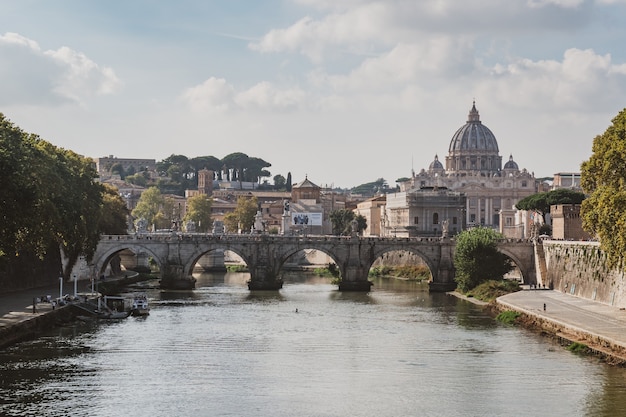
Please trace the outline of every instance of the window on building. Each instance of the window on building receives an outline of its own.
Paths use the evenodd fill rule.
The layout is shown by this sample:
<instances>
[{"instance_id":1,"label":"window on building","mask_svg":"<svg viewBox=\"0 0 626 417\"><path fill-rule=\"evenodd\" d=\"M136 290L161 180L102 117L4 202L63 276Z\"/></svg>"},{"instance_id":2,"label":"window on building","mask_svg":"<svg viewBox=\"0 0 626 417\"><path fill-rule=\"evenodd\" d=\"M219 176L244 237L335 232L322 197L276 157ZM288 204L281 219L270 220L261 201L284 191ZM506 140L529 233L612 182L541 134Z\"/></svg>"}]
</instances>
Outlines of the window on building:
<instances>
[{"instance_id":1,"label":"window on building","mask_svg":"<svg viewBox=\"0 0 626 417\"><path fill-rule=\"evenodd\" d=\"M522 181L521 186L523 187L527 187L527 181L523 180L525 181Z\"/></svg>"},{"instance_id":2,"label":"window on building","mask_svg":"<svg viewBox=\"0 0 626 417\"><path fill-rule=\"evenodd\" d=\"M416 216L414 218L414 224L417 224L415 225L419 224L419 218L420 217Z\"/></svg>"},{"instance_id":3,"label":"window on building","mask_svg":"<svg viewBox=\"0 0 626 417\"><path fill-rule=\"evenodd\" d=\"M433 216L433 224L439 224L439 218L438 213L434 213Z\"/></svg>"},{"instance_id":4,"label":"window on building","mask_svg":"<svg viewBox=\"0 0 626 417\"><path fill-rule=\"evenodd\" d=\"M476 214L472 214L474 213L470 214L470 221L471 223L475 223L476 221Z\"/></svg>"},{"instance_id":5,"label":"window on building","mask_svg":"<svg viewBox=\"0 0 626 417\"><path fill-rule=\"evenodd\" d=\"M457 223L457 217L453 217L452 220L452 224L456 225Z\"/></svg>"}]
</instances>

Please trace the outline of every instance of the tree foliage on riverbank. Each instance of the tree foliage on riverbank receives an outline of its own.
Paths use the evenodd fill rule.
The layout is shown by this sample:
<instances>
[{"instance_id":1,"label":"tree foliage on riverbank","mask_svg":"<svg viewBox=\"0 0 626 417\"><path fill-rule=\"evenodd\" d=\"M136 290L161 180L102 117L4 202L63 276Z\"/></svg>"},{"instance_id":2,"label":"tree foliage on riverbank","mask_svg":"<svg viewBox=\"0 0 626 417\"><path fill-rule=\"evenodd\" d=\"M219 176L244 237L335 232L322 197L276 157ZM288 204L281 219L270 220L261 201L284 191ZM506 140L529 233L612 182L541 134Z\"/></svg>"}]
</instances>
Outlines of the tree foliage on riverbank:
<instances>
[{"instance_id":1,"label":"tree foliage on riverbank","mask_svg":"<svg viewBox=\"0 0 626 417\"><path fill-rule=\"evenodd\" d=\"M502 238L502 235L492 229L483 227L478 227L462 231L456 238L456 249L454 257L455 275L455 280L460 291L465 292L471 290L484 282L492 280L502 280L505 274L511 271L514 267L509 258L505 255L499 252L497 248L497 241Z\"/></svg>"},{"instance_id":2,"label":"tree foliage on riverbank","mask_svg":"<svg viewBox=\"0 0 626 417\"><path fill-rule=\"evenodd\" d=\"M48 272L57 276L61 268L59 254L60 247L68 261L63 272L66 277L80 255L92 256L104 228L117 227L119 218L111 217L105 220L103 214L105 193L109 204L116 199L96 180L97 173L92 160L65 149L58 148L36 135L25 132L13 124L0 113L0 212L2 219L0 227L0 291L4 288L24 287L18 280L29 280L34 278L21 276L26 271L31 271L43 262L57 264L57 269Z\"/></svg>"},{"instance_id":3,"label":"tree foliage on riverbank","mask_svg":"<svg viewBox=\"0 0 626 417\"><path fill-rule=\"evenodd\" d=\"M626 108L612 120L612 125L601 135L595 137L592 148L592 154L589 160L583 162L581 166L581 185L583 189L589 196L582 204L583 227L590 233L599 237L601 248L606 254L608 266L613 267L623 267L626 250Z\"/></svg>"},{"instance_id":4,"label":"tree foliage on riverbank","mask_svg":"<svg viewBox=\"0 0 626 417\"><path fill-rule=\"evenodd\" d=\"M395 266L381 265L370 269L369 276L376 277L392 277L420 281L430 281L431 275L429 268L424 265L407 265Z\"/></svg>"}]
</instances>

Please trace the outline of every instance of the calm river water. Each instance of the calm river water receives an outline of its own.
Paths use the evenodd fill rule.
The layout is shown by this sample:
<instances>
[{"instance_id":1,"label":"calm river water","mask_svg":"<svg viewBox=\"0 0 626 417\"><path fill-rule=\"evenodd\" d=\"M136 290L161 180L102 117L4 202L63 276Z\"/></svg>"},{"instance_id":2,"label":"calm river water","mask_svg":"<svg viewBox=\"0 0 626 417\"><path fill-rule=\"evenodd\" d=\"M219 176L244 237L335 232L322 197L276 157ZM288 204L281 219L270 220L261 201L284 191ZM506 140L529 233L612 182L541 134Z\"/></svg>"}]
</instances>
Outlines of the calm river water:
<instances>
[{"instance_id":1,"label":"calm river water","mask_svg":"<svg viewBox=\"0 0 626 417\"><path fill-rule=\"evenodd\" d=\"M158 289L148 289L152 312L147 318L129 318L121 321L86 323L61 329L36 340L25 342L0 352L0 416L130 416L134 417L187 416L270 416L275 417L342 416L612 416L626 416L626 370L601 364L595 359L576 356L547 339L525 330L500 324L475 305L445 294L430 294L420 284L394 280L377 280L371 293L340 293L327 279L295 275L287 278L284 288L278 293L250 293L246 287L247 274L200 274L195 292L163 292Z\"/></svg>"}]
</instances>

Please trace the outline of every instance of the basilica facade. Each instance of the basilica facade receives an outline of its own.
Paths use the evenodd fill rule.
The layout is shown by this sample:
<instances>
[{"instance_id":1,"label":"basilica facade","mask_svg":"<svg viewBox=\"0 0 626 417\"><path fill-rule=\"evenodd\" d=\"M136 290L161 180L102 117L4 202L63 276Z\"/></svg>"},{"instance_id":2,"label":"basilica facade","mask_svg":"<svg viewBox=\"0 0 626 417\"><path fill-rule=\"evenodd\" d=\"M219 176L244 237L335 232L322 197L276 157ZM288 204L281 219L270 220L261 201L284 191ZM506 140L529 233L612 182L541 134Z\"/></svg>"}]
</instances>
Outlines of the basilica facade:
<instances>
[{"instance_id":1,"label":"basilica facade","mask_svg":"<svg viewBox=\"0 0 626 417\"><path fill-rule=\"evenodd\" d=\"M397 216L393 213L411 208L405 202L425 200L410 197L422 194L428 189L428 193L439 192L440 198L446 195L441 193L444 189L450 196L451 202L442 203L442 207L413 207L413 211L421 213L425 222L432 223L436 220L438 224L428 224L427 231L442 231L442 222L446 225L458 224L464 227L483 226L502 231L511 237L518 234L513 231L506 232L506 228L516 228L516 223L514 205L520 200L537 192L537 186L534 174L520 168L511 155L503 165L497 140L491 130L481 122L479 113L474 102L469 113L467 122L454 133L450 141L447 155L444 160L445 167L436 154L428 169L423 169L418 173L412 172L411 178L400 183L400 195L392 196L388 194L386 212L388 227L394 229L417 226L406 223L406 216ZM421 220L419 215L407 217L410 224L412 218L416 221ZM465 196L464 200L459 200L459 194ZM405 224L394 224L397 219ZM405 207L393 207L400 204ZM391 202L395 199L397 204Z\"/></svg>"}]
</instances>

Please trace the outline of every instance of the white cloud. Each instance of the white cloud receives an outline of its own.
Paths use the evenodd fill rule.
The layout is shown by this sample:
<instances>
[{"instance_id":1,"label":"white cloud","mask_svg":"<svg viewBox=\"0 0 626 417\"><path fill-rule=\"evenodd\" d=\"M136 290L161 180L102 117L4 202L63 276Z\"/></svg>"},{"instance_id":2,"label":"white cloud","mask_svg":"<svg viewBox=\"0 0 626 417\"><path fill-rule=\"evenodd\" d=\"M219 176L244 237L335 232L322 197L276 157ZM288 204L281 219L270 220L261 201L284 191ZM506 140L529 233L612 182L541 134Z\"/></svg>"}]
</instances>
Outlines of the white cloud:
<instances>
[{"instance_id":1,"label":"white cloud","mask_svg":"<svg viewBox=\"0 0 626 417\"><path fill-rule=\"evenodd\" d=\"M188 89L181 95L181 99L188 104L193 111L200 113L217 111L218 112L225 111L232 108L235 93L234 88L231 84L227 83L225 79L219 78L211 77L201 84Z\"/></svg>"},{"instance_id":2,"label":"white cloud","mask_svg":"<svg viewBox=\"0 0 626 417\"><path fill-rule=\"evenodd\" d=\"M286 111L298 108L305 102L305 92L299 88L291 88L281 89L266 81L260 82L247 90L237 91L234 86L222 78L211 77L201 84L188 89L181 95L181 99L195 112L199 113L212 112L224 112L230 110Z\"/></svg>"},{"instance_id":3,"label":"white cloud","mask_svg":"<svg viewBox=\"0 0 626 417\"><path fill-rule=\"evenodd\" d=\"M520 107L531 108L536 110L557 108L561 111L606 111L620 106L626 93L626 64L616 65L612 63L610 55L598 55L592 50L584 50L572 48L565 52L562 61L552 60L533 61L528 59L520 59L507 65L499 65L492 68L492 77L485 77L480 88L486 96Z\"/></svg>"},{"instance_id":4,"label":"white cloud","mask_svg":"<svg viewBox=\"0 0 626 417\"><path fill-rule=\"evenodd\" d=\"M292 110L301 106L304 102L305 92L298 88L291 88L282 90L278 89L268 82L261 82L249 89L238 94L235 100L237 104L243 108L253 108L265 110Z\"/></svg>"},{"instance_id":5,"label":"white cloud","mask_svg":"<svg viewBox=\"0 0 626 417\"><path fill-rule=\"evenodd\" d=\"M16 33L7 33L0 36L0 60L6 64L0 67L0 79L4 80L0 87L0 103L5 105L18 104L36 105L69 102L81 103L85 98L95 95L112 94L120 88L121 83L111 68L99 66L85 55L63 46L57 50L42 51L37 42Z\"/></svg>"},{"instance_id":6,"label":"white cloud","mask_svg":"<svg viewBox=\"0 0 626 417\"><path fill-rule=\"evenodd\" d=\"M528 5L531 7L543 7L553 5L565 8L574 8L578 7L583 4L585 0L528 0Z\"/></svg>"},{"instance_id":7,"label":"white cloud","mask_svg":"<svg viewBox=\"0 0 626 417\"><path fill-rule=\"evenodd\" d=\"M539 31L573 30L579 28L590 20L589 3L582 0L484 0L468 2L461 2L450 0L429 0L425 1L403 0L388 0L384 2L369 0L353 0L348 3L306 0L295 0L298 4L323 11L319 18L303 17L288 27L271 29L259 41L248 44L251 49L264 53L299 53L318 64L340 52L348 52L356 54L367 54L376 53L402 43L418 43L431 36L437 37L443 35L469 37L498 35L505 38L509 34L535 34Z\"/></svg>"}]
</instances>

